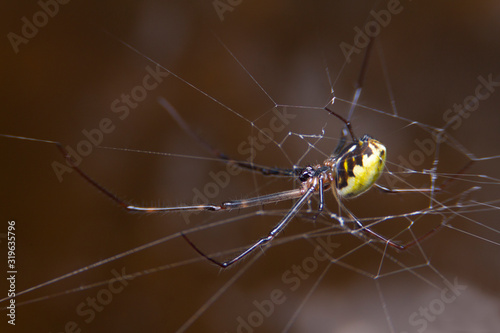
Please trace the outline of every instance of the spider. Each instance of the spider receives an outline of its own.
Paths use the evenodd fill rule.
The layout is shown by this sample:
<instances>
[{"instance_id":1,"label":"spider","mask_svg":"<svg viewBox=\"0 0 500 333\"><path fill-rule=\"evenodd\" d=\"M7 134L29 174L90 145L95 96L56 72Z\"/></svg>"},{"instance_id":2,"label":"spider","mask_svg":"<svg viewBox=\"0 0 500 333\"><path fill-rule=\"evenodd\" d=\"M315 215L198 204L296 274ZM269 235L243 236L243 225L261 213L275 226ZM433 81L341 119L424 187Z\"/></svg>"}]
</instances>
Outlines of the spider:
<instances>
[{"instance_id":1,"label":"spider","mask_svg":"<svg viewBox=\"0 0 500 333\"><path fill-rule=\"evenodd\" d=\"M160 207L153 207L135 206L122 199L97 182L79 167L71 155L60 142L4 134L0 134L4 137L54 144L62 154L70 167L76 171L81 177L127 211L147 213L193 211L218 211L239 209L290 200L298 199L270 232L232 259L221 262L209 257L202 251L183 233L180 234L196 252L211 262L221 267L226 268L242 259L257 248L271 242L288 224L304 205L314 194L318 194L319 202L316 217L322 212L324 207L324 191L330 188L340 207L350 214L360 231L365 232L400 250L404 250L413 245L437 230L440 226L436 227L421 237L405 245L401 245L381 235L364 225L343 206L342 199L353 198L364 193L374 186L388 193L394 193L416 191L422 192L427 189L392 190L376 184L385 166L386 156L386 147L380 142L368 135L357 138L354 134L350 121L326 107L323 109L344 123L344 127L339 143L331 155L323 163L290 169L286 169L266 167L232 159L212 147L193 132L176 111L166 100L160 98L159 103L164 107L182 128L220 159L227 163L232 163L242 168L268 176L276 176L295 177L300 183L300 188L239 200L226 201L219 204L210 204ZM366 51L351 108L355 107L360 94L369 51L371 47L371 42ZM351 142L347 143L347 134L351 137Z\"/></svg>"},{"instance_id":2,"label":"spider","mask_svg":"<svg viewBox=\"0 0 500 333\"><path fill-rule=\"evenodd\" d=\"M267 236L263 237L241 253L228 261L220 262L204 254L185 234L180 234L194 250L213 263L221 267L225 268L237 262L257 248L270 242L283 230L302 207L315 193L319 194L319 204L316 214L320 214L324 207L324 191L330 188L339 203L341 199L356 197L364 193L372 187L379 177L384 169L386 156L386 149L384 145L369 135L365 135L359 139L354 135L350 122L325 106L325 110L342 121L345 125L353 142L346 144L345 132L331 156L321 164L311 165L291 169L271 168L234 160L214 149L193 132L170 104L165 99L160 99L160 103L168 110L181 127L211 150L219 158L227 163L233 163L242 168L266 175L296 177L300 183L300 187L296 189L239 200L226 201L219 204L212 204L181 206L153 207L135 206L122 199L101 185L78 166L73 157L63 146L60 142L0 134L0 136L54 144L62 154L70 167L76 171L81 177L119 205L128 211L147 213L191 211L218 211L240 209L288 200L298 199L291 208ZM356 220L359 227L382 240L398 248L402 248L399 244L395 243L364 226Z\"/></svg>"},{"instance_id":3,"label":"spider","mask_svg":"<svg viewBox=\"0 0 500 333\"><path fill-rule=\"evenodd\" d=\"M353 198L363 194L375 185L384 192L399 194L399 190L392 190L375 184L384 169L386 157L386 148L382 143L368 135L358 138L354 135L351 124L348 120L326 107L325 110L342 121L351 138L351 142L346 144L346 131L342 130L342 136L332 155L326 159L323 163L290 169L271 168L232 159L213 148L194 133L188 126L173 107L165 99L159 99L160 104L167 109L171 115L184 130L194 137L220 159L228 163L233 163L241 167L264 175L294 177L300 182L300 187L296 189L254 197L246 199L227 201L217 204L157 207L135 206L122 199L100 184L77 166L74 159L60 142L0 134L0 136L54 144L65 158L69 166L75 170L81 177L127 211L146 213L194 211L217 211L241 209L289 200L298 199L272 230L234 258L221 262L209 257L202 251L183 233L180 234L196 252L211 262L221 267L226 268L242 259L257 248L271 242L288 224L304 205L314 194L318 194L319 200L316 216L321 213L324 207L324 191L331 188L333 194L341 208L345 209L341 203L342 199ZM381 240L387 244L400 250L404 250L436 231L439 226L418 239L402 246L365 226L351 214L359 229ZM400 192L417 191L425 191L425 189L407 189Z\"/></svg>"}]
</instances>

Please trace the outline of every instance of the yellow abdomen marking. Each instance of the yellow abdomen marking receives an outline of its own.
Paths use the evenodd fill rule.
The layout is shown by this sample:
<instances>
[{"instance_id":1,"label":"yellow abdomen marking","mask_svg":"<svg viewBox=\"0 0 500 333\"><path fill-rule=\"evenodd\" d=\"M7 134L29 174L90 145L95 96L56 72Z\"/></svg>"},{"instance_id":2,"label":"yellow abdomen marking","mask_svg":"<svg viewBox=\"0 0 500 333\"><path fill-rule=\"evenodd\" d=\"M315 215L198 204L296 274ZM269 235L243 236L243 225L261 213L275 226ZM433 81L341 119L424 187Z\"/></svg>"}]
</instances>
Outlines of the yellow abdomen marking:
<instances>
[{"instance_id":1,"label":"yellow abdomen marking","mask_svg":"<svg viewBox=\"0 0 500 333\"><path fill-rule=\"evenodd\" d=\"M353 198L367 191L377 180L380 176L385 165L386 155L386 148L378 141L366 135L363 138L349 146L340 154L335 165L335 189L338 195L344 198Z\"/></svg>"}]
</instances>

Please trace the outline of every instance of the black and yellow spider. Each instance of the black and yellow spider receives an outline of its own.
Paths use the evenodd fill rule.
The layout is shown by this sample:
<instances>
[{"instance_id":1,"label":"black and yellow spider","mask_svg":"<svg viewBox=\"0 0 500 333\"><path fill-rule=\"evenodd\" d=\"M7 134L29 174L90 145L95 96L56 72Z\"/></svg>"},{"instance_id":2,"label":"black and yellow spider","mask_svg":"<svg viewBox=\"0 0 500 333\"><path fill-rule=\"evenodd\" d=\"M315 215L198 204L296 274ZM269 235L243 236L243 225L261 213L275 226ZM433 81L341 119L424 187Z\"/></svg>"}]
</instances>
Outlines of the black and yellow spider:
<instances>
[{"instance_id":1,"label":"black and yellow spider","mask_svg":"<svg viewBox=\"0 0 500 333\"><path fill-rule=\"evenodd\" d=\"M353 198L362 194L374 186L384 169L386 158L386 147L380 142L368 135L358 138L354 134L350 122L325 106L325 110L342 121L345 126L338 145L330 157L321 164L311 165L289 169L271 168L232 159L213 148L196 135L184 121L173 107L165 99L159 99L162 105L185 131L192 135L220 159L227 163L232 163L239 167L266 175L293 177L300 181L300 186L296 189L264 195L246 199L227 201L218 204L154 207L135 206L120 198L101 185L82 170L78 166L71 155L60 142L2 134L0 136L18 139L48 143L56 145L65 158L69 166L88 182L119 205L128 211L147 213L195 211L226 211L297 199L288 211L271 231L237 256L227 261L220 262L206 255L188 239L185 234L181 234L186 241L201 255L210 261L224 268L229 266L243 258L257 248L270 242L280 233L313 195L319 195L318 215L324 208L324 191L331 189L340 207L346 210L342 203L342 199ZM405 245L398 244L363 225L359 220L349 213L360 230L378 238L387 244L399 249L403 250L412 245L436 230L435 228L419 239ZM369 52L366 53L352 106L355 106L361 90L361 85ZM398 192L383 187L376 185L382 190L388 192ZM347 132L351 139L351 143L346 142ZM408 189L402 191L407 192L414 190Z\"/></svg>"},{"instance_id":2,"label":"black and yellow spider","mask_svg":"<svg viewBox=\"0 0 500 333\"><path fill-rule=\"evenodd\" d=\"M346 140L343 136L333 154L321 164L311 165L289 169L270 168L234 160L217 151L213 150L216 155L227 163L233 163L242 168L269 175L296 177L300 183L300 187L292 190L269 194L247 199L227 201L219 204L210 204L183 206L151 207L135 206L120 198L101 185L76 165L74 159L61 143L54 141L27 138L2 134L1 136L55 144L65 158L68 164L84 179L122 207L128 211L147 213L192 211L217 211L238 209L295 199L298 199L291 208L273 229L269 233L233 259L224 262L220 262L207 256L201 251L183 234L184 239L199 253L212 262L224 268L236 262L260 246L272 241L287 225L309 199L315 194L319 195L318 215L324 208L324 191L331 188L334 195L339 203L342 198L352 198L360 195L370 189L380 176L385 166L386 150L384 145L370 136L366 135L359 139L353 133L350 122L329 109L324 109L343 121L353 141L346 145ZM184 129L190 130L182 119L168 102L161 100L160 102ZM400 246L367 228L357 221L360 228L393 245Z\"/></svg>"}]
</instances>

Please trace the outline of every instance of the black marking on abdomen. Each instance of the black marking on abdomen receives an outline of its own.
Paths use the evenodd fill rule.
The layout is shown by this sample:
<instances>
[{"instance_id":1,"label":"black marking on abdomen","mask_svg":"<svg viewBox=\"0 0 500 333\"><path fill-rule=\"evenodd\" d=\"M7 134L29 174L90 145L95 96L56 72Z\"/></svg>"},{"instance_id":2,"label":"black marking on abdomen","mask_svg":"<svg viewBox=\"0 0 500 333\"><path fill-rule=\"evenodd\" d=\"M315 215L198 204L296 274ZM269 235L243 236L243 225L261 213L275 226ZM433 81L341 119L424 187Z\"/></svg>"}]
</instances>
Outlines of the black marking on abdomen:
<instances>
[{"instance_id":1,"label":"black marking on abdomen","mask_svg":"<svg viewBox=\"0 0 500 333\"><path fill-rule=\"evenodd\" d=\"M336 176L336 188L340 190L341 189L342 189L348 185L347 180L347 178L345 172L340 173L339 171Z\"/></svg>"},{"instance_id":2,"label":"black marking on abdomen","mask_svg":"<svg viewBox=\"0 0 500 333\"><path fill-rule=\"evenodd\" d=\"M363 152L367 147L371 153L373 152L366 142L357 142L359 143L354 143L349 146L344 150L344 154L340 154L340 158L337 163L336 170L336 186L339 190L345 187L349 184L347 182L350 177L355 177L354 171L354 167L357 166L363 167ZM348 151L354 146L357 147L352 151Z\"/></svg>"},{"instance_id":3,"label":"black marking on abdomen","mask_svg":"<svg viewBox=\"0 0 500 333\"><path fill-rule=\"evenodd\" d=\"M373 154L373 150L372 149L368 143L366 143L365 142L364 147L361 148L362 155L367 155L365 156L369 157Z\"/></svg>"}]
</instances>

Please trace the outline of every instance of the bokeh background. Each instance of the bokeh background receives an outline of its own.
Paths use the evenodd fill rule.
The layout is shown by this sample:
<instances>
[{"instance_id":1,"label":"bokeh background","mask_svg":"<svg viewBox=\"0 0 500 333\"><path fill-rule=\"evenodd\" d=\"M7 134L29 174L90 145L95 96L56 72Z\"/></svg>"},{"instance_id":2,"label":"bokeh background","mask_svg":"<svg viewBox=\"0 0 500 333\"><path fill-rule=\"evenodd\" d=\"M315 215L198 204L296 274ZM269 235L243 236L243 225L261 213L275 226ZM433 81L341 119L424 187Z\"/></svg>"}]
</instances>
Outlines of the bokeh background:
<instances>
[{"instance_id":1,"label":"bokeh background","mask_svg":"<svg viewBox=\"0 0 500 333\"><path fill-rule=\"evenodd\" d=\"M276 142L257 154L256 163L289 168L295 163L319 163L335 147L342 124L320 109L333 97L325 68L329 69L337 98L350 100L363 57L359 54L347 65L339 47L341 42L353 43L354 27L363 27L372 10L386 9L388 3L371 1L242 1L219 17L211 1L147 1L69 2L15 54L6 37L2 45L2 119L0 133L59 141L74 148L84 137L81 130L95 128L103 118L112 118L117 129L104 137L102 146L182 154L196 159L97 148L82 162L82 167L106 187L135 203L149 205L189 203L195 190L212 181L208 173L226 169L184 132L156 102L160 96L169 100L198 134L220 150L238 159L238 145L269 122L274 104L267 94L278 104L313 107L293 110L298 118L275 138ZM48 144L0 138L2 156L1 233L6 232L7 220L16 220L18 292L171 234L173 238L148 249L18 297L17 302L35 302L17 307L17 327L7 326L8 331L31 332L63 332L68 322L75 321L83 332L121 331L126 332L235 332L239 317L246 318L255 310L254 301L267 299L274 288L285 289L281 274L313 253L311 244L303 239L272 247L254 263L248 260L225 272L198 257L177 233L233 216L236 222L191 233L194 242L209 253L237 249L266 233L279 216L242 218L243 211L231 215L193 214L188 225L180 215L144 216L125 212L73 173L58 182L50 163L63 160L56 148ZM441 277L466 283L468 291L433 321L429 321L426 332L495 332L499 330L498 210L486 205L484 212L466 216L479 223L457 218L456 231L446 229L425 242L421 251L399 254L398 260L410 265L422 262L421 252L427 254L430 265L374 280L382 257L374 251L359 251L347 260L353 269L334 266L320 279L323 265L302 282L300 289L286 294L287 299L254 332L281 332L293 318L292 332L412 332L421 326L409 326L408 316L440 295ZM370 133L388 145L390 166L395 171L400 157L415 149L413 141L429 134L403 120L387 116L393 110L386 85L389 81L400 117L438 127L444 126L443 112L474 92L478 76L500 75L499 6L498 1L401 1L402 10L378 36L359 103L385 112L357 109L352 120L356 134ZM469 151L478 157L498 155L500 93L496 92L451 134ZM201 90L203 94L171 75L121 122L111 110L111 102L142 82L147 66L154 67L150 58ZM112 269L130 273L154 270L135 279L88 323L75 311L79 305L100 292L106 285L61 295L54 295L113 278ZM294 187L293 181L269 179L242 172L213 201L243 198ZM387 196L375 191L348 206L359 216L370 216L423 209L418 199ZM20 33L23 17L31 18L41 7L35 2L2 3L1 31ZM498 199L498 161L477 162L466 172L489 176L474 199L481 203ZM455 173L468 162L464 155L448 148L440 155L439 172ZM282 236L301 235L319 226L297 218ZM360 244L355 236L338 237L343 252ZM474 185L461 180L450 190L448 198ZM195 262L158 271L154 268L191 259ZM337 112L347 115L348 103L335 102ZM425 187L426 179L410 179L414 187ZM432 167L430 158L418 170ZM335 207L335 200L329 196L328 207ZM140 54L123 45L122 41L132 45ZM306 140L294 134L314 135ZM269 208L285 209L289 204Z\"/></svg>"}]
</instances>

